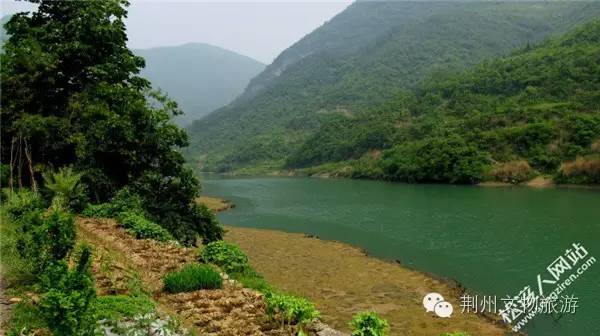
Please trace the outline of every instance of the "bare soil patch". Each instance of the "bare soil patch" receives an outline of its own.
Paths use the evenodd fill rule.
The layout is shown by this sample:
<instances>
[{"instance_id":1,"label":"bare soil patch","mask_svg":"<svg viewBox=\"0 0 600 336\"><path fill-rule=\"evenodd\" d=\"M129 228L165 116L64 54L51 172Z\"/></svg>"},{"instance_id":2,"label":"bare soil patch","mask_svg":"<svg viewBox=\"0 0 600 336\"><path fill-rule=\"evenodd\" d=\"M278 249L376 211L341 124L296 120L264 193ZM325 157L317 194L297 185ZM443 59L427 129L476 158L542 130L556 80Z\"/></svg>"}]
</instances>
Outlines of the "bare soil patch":
<instances>
[{"instance_id":1,"label":"bare soil patch","mask_svg":"<svg viewBox=\"0 0 600 336\"><path fill-rule=\"evenodd\" d=\"M111 263L117 272L113 269L109 274L117 274L108 278L102 271L103 264L101 259L95 261L94 266L100 293L118 293L121 284L127 277L129 267L140 276L146 290L152 293L155 299L169 311L178 314L186 325L192 327L204 335L242 336L247 335L283 335L276 324L270 322L266 314L264 301L262 295L251 290L243 288L238 284L224 283L224 288L217 290L200 290L188 293L170 294L162 292L162 278L168 272L180 269L187 263L196 262L196 249L182 247L175 244L162 243L151 240L137 240L129 235L112 220L104 219L79 218L77 222L81 238L94 246L95 250L110 251L112 255L116 255ZM107 253L99 253L101 257Z\"/></svg>"}]
</instances>

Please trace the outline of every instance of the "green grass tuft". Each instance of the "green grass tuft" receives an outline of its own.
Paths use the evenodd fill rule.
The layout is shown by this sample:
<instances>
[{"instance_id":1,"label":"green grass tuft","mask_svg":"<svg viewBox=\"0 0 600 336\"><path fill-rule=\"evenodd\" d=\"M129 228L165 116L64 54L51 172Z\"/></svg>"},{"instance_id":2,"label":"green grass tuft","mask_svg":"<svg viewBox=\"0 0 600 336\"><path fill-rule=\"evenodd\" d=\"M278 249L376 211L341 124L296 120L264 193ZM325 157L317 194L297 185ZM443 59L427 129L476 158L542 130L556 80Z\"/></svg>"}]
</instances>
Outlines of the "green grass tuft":
<instances>
[{"instance_id":1,"label":"green grass tuft","mask_svg":"<svg viewBox=\"0 0 600 336\"><path fill-rule=\"evenodd\" d=\"M181 271L168 273L163 279L164 289L167 292L171 293L188 292L203 289L217 289L222 288L222 279L218 271L210 265L200 265L192 264L184 267Z\"/></svg>"}]
</instances>

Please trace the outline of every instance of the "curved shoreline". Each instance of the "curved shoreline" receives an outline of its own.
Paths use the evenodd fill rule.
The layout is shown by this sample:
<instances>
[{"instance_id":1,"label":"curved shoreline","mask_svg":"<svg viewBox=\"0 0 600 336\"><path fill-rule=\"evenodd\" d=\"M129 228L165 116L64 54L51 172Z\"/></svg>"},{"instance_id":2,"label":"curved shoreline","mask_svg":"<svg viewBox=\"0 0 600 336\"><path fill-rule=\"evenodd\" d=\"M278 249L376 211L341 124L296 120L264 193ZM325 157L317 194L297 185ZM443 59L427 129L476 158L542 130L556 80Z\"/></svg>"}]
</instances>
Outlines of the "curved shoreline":
<instances>
[{"instance_id":1,"label":"curved shoreline","mask_svg":"<svg viewBox=\"0 0 600 336\"><path fill-rule=\"evenodd\" d=\"M271 283L282 290L306 297L316 303L323 315L324 321L334 328L347 331L347 323L356 312L366 310L374 310L388 320L392 327L392 335L440 335L447 332L465 331L473 335L504 335L508 328L495 316L490 316L460 313L460 297L466 289L457 281L412 269L393 261L369 256L363 249L338 241L326 240L300 233L292 233L275 230L225 226L226 231L225 240L236 243L248 254L251 264ZM454 307L455 312L451 318L445 319L426 313L421 301L425 294L431 292L441 293Z\"/></svg>"}]
</instances>

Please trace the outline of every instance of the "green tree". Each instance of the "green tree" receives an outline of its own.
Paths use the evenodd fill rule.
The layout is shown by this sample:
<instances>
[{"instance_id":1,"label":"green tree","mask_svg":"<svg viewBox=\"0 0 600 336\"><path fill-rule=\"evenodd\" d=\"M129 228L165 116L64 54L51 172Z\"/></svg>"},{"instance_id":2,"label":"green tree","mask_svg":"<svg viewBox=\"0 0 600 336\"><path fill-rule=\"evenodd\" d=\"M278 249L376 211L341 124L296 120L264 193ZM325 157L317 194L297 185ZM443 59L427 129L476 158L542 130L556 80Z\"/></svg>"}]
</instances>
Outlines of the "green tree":
<instances>
[{"instance_id":1,"label":"green tree","mask_svg":"<svg viewBox=\"0 0 600 336\"><path fill-rule=\"evenodd\" d=\"M184 131L173 124L172 117L180 113L176 103L160 93L150 91L150 83L138 75L145 60L132 54L126 45L125 19L128 2L124 0L86 1L31 1L39 4L36 12L15 14L5 26L10 37L4 48L1 77L3 85L2 114L2 143L14 143L16 146L2 146L3 157L21 157L23 151L29 160L20 160L15 165L18 172L28 169L33 180L37 178L34 172L70 165L81 174L81 181L86 187L90 198L98 202L109 200L121 187L132 186L143 199L152 218L170 230L176 238L188 244L195 243L198 233L207 241L221 239L222 231L216 222L193 202L199 191L199 182L185 165L179 149L187 145L187 137Z\"/></svg>"}]
</instances>

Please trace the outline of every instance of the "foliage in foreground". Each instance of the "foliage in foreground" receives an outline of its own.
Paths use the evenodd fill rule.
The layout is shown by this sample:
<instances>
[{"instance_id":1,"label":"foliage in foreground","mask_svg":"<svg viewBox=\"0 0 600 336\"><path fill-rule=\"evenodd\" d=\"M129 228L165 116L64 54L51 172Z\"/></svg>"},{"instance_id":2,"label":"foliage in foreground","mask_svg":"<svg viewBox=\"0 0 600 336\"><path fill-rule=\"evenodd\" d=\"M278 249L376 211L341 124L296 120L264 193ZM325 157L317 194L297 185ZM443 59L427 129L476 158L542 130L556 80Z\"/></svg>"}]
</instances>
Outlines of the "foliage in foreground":
<instances>
[{"instance_id":1,"label":"foliage in foreground","mask_svg":"<svg viewBox=\"0 0 600 336\"><path fill-rule=\"evenodd\" d=\"M387 321L381 318L374 312L362 312L355 315L349 324L353 330L351 336L384 336L388 335L389 329L389 325Z\"/></svg>"},{"instance_id":2,"label":"foliage in foreground","mask_svg":"<svg viewBox=\"0 0 600 336\"><path fill-rule=\"evenodd\" d=\"M159 225L148 220L138 213L133 211L121 212L119 216L119 223L137 239L152 239L164 242L173 240L173 238L168 231Z\"/></svg>"},{"instance_id":3,"label":"foliage in foreground","mask_svg":"<svg viewBox=\"0 0 600 336\"><path fill-rule=\"evenodd\" d=\"M200 261L207 263L211 263L217 265L227 273L242 273L249 269L248 258L246 255L237 245L223 241L218 241L207 244L200 253Z\"/></svg>"},{"instance_id":4,"label":"foliage in foreground","mask_svg":"<svg viewBox=\"0 0 600 336\"><path fill-rule=\"evenodd\" d=\"M40 310L48 325L55 335L93 335L96 321L93 311L93 307L96 296L93 279L90 271L92 258L91 248L84 246L79 252L79 257L75 266L69 269L66 261L62 260L47 268L42 278L41 285L46 292L43 296L40 305Z\"/></svg>"},{"instance_id":5,"label":"foliage in foreground","mask_svg":"<svg viewBox=\"0 0 600 336\"><path fill-rule=\"evenodd\" d=\"M214 267L207 265L202 265L193 264L185 266L182 270L176 272L167 273L163 279L164 289L167 292L171 293L188 292L203 289L217 289L222 288L222 279L218 271Z\"/></svg>"},{"instance_id":6,"label":"foliage in foreground","mask_svg":"<svg viewBox=\"0 0 600 336\"><path fill-rule=\"evenodd\" d=\"M41 274L46 268L55 263L66 258L74 246L76 234L73 216L65 211L57 209L50 210L50 213L46 214L43 209L37 209L26 213L20 218L14 221L18 228L18 233L17 248L22 258L30 263L31 270L35 274Z\"/></svg>"},{"instance_id":7,"label":"foliage in foreground","mask_svg":"<svg viewBox=\"0 0 600 336\"><path fill-rule=\"evenodd\" d=\"M199 181L185 165L179 150L188 144L186 132L174 125L171 118L180 113L176 103L159 93L151 91L150 83L138 75L145 61L131 52L126 45L127 38L124 21L128 2L124 0L90 1L31 1L39 4L33 13L18 13L12 16L5 27L9 37L3 48L1 76L2 88L1 112L2 122L2 144L2 157L24 157L12 165L19 184L34 186L41 172L46 172L55 167L71 166L81 176L80 183L85 196L97 203L109 201L121 188L128 186L142 198L144 207L154 222L158 222L180 241L189 245L195 244L199 234L206 242L221 239L223 230L208 213L194 202L200 190ZM73 180L54 181L46 178L48 184L57 194Z\"/></svg>"},{"instance_id":8,"label":"foliage in foreground","mask_svg":"<svg viewBox=\"0 0 600 336\"><path fill-rule=\"evenodd\" d=\"M44 184L44 188L49 191L52 202L51 207L55 208L68 209L76 211L80 211L85 204L87 199L83 185L80 183L82 174L77 172L71 167L62 167L56 171L50 171L43 174Z\"/></svg>"},{"instance_id":9,"label":"foliage in foreground","mask_svg":"<svg viewBox=\"0 0 600 336\"><path fill-rule=\"evenodd\" d=\"M267 308L267 312L272 318L280 321L282 330L295 324L298 328L301 333L305 325L311 322L320 316L319 312L311 302L303 298L297 297L291 295L281 294L270 292L265 295L265 297Z\"/></svg>"}]
</instances>

